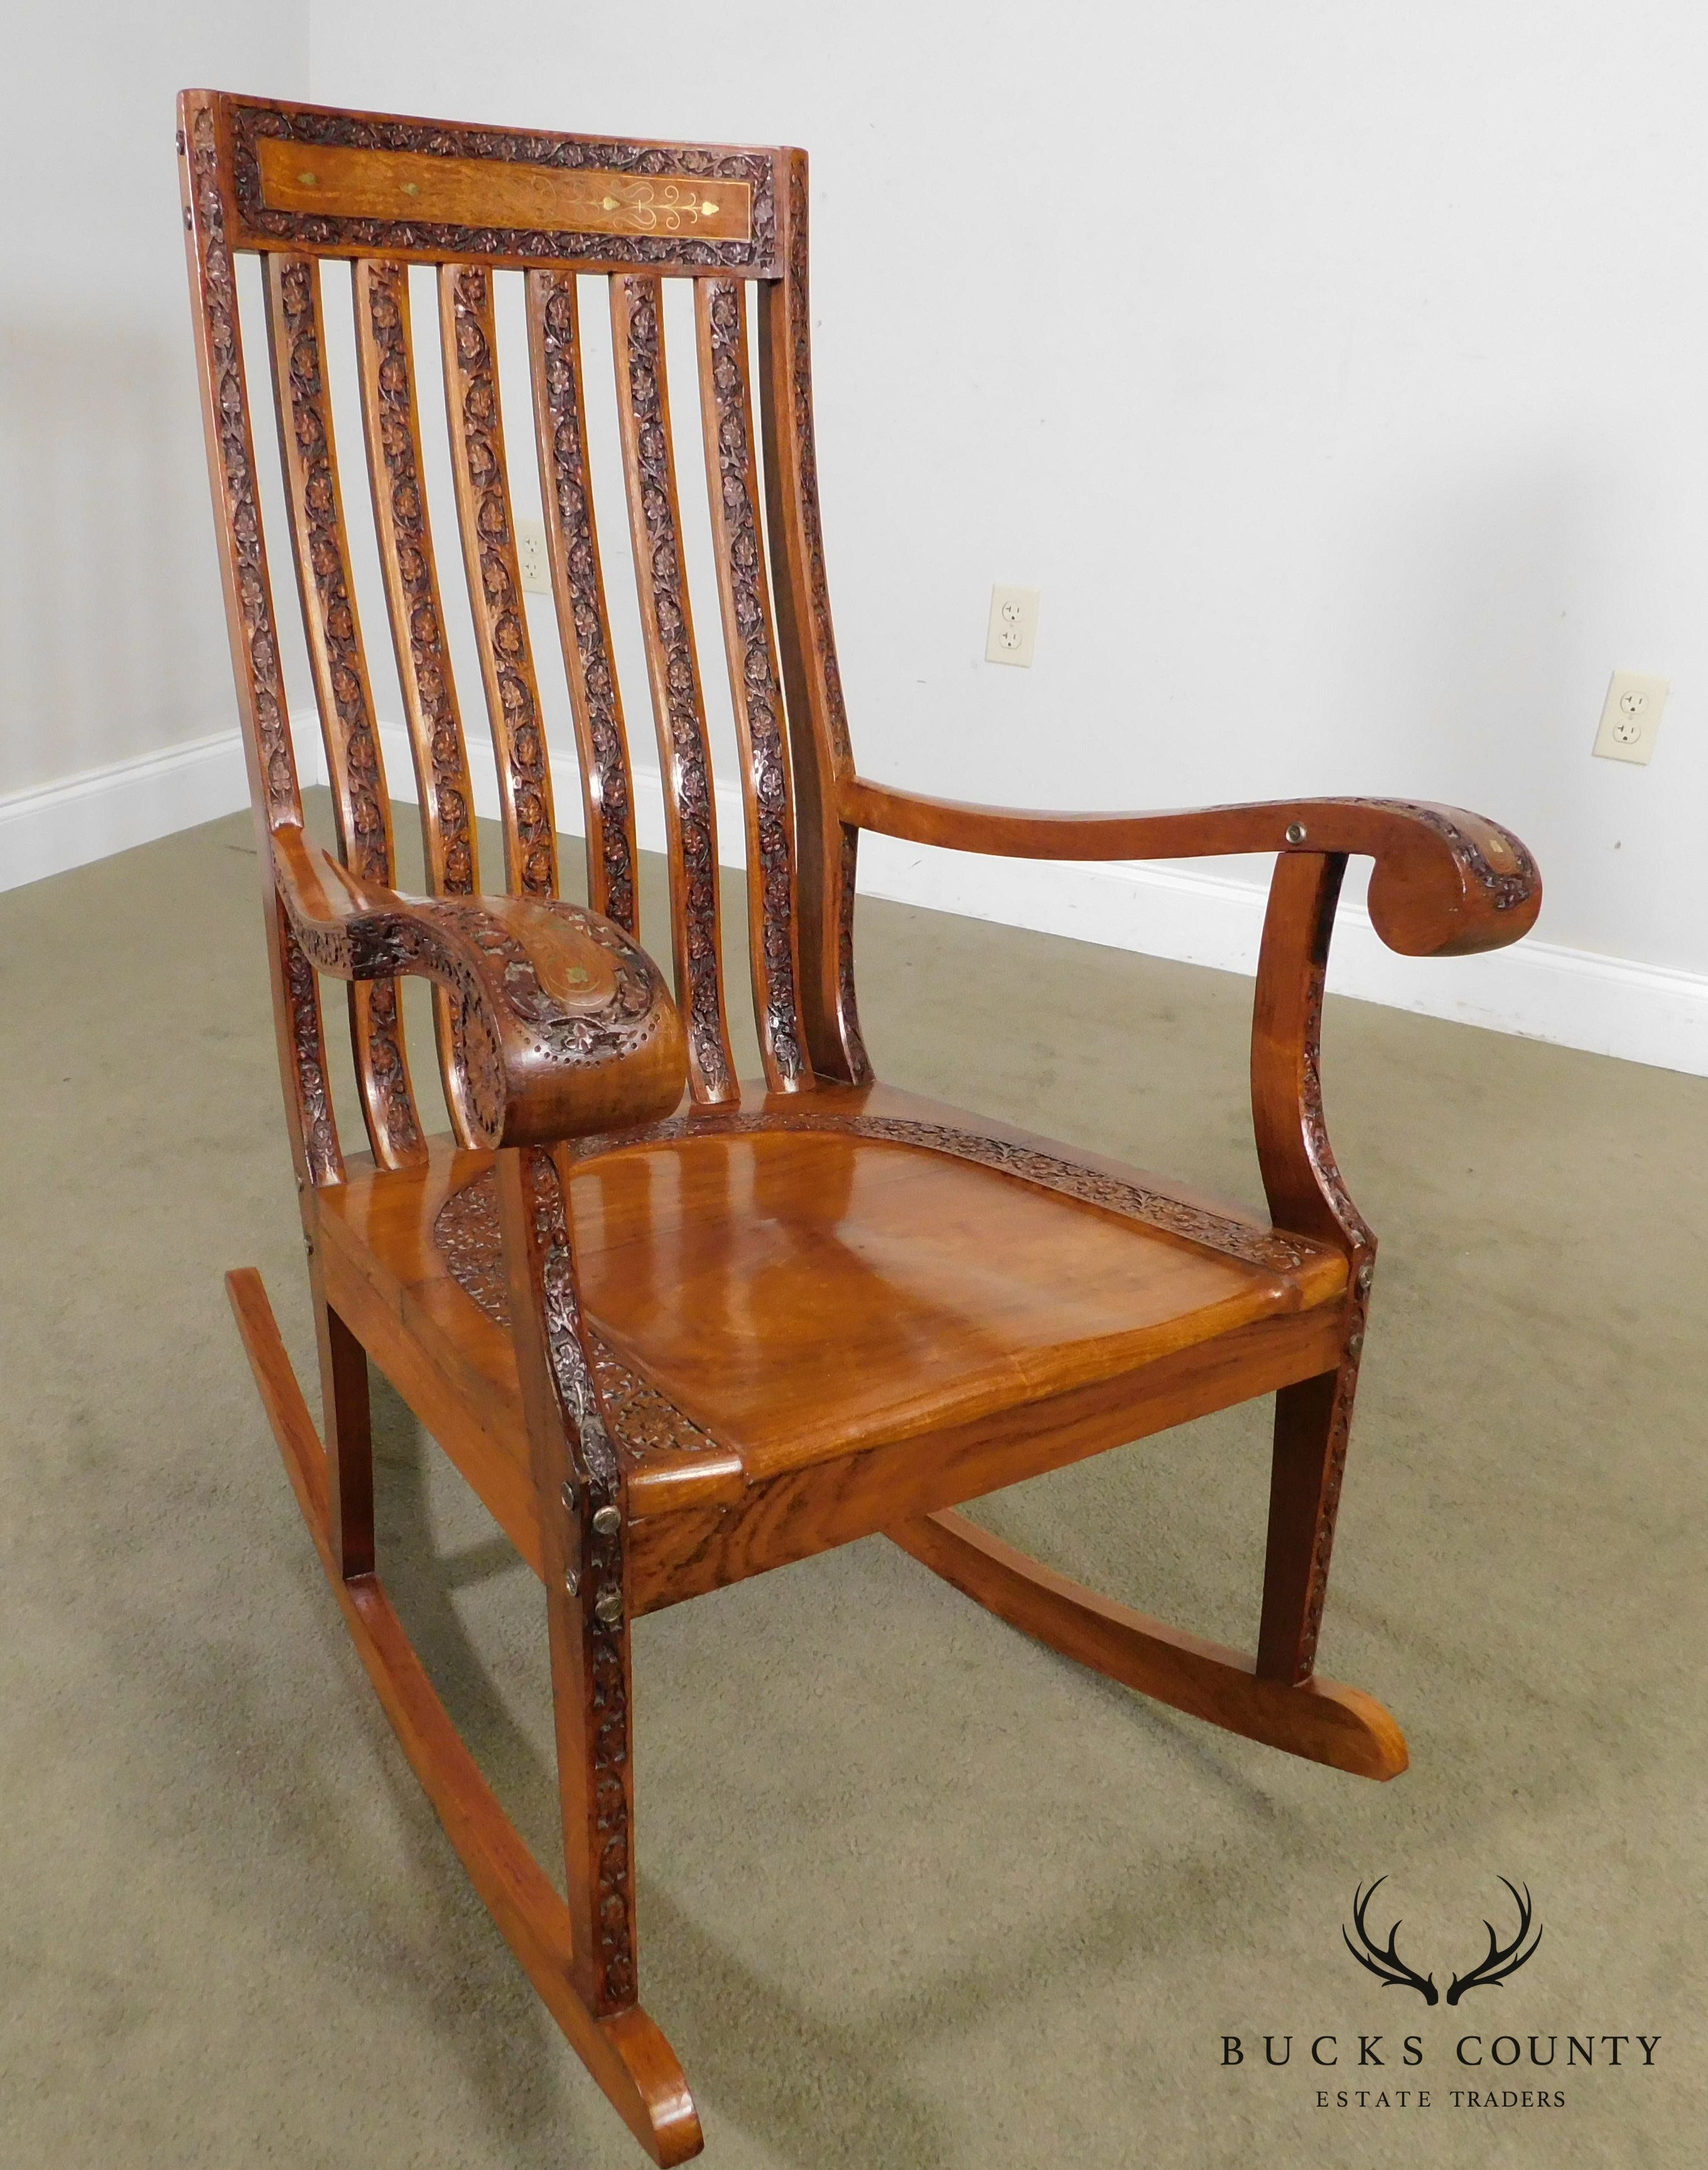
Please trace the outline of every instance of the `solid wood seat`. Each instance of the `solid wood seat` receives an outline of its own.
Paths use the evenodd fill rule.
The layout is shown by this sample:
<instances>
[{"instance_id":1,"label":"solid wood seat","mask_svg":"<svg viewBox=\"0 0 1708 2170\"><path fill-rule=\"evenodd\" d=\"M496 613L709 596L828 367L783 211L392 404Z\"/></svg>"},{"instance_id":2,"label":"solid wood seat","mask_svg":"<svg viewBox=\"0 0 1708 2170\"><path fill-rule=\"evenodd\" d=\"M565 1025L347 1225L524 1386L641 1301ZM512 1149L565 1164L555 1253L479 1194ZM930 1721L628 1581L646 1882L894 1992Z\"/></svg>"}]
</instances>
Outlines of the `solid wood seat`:
<instances>
[{"instance_id":1,"label":"solid wood seat","mask_svg":"<svg viewBox=\"0 0 1708 2170\"><path fill-rule=\"evenodd\" d=\"M770 1108L757 1091L744 1114L668 1125L681 1133L578 1155L568 1195L587 1325L604 1346L716 1444L735 1451L749 1480L1109 1380L1248 1323L1333 1304L1345 1293L1346 1259L1327 1246L1275 1235L1230 1205L1214 1208L1170 1195L1152 1176L1007 1145L978 1120L896 1093L852 1095L815 1111ZM440 1149L420 1172L353 1178L329 1198L329 1222L351 1231L513 1407L513 1440L525 1438L516 1369L508 1324L491 1156ZM633 1446L632 1506L656 1511L705 1494L646 1483L655 1426L643 1422Z\"/></svg>"},{"instance_id":2,"label":"solid wood seat","mask_svg":"<svg viewBox=\"0 0 1708 2170\"><path fill-rule=\"evenodd\" d=\"M257 830L278 1048L319 1340L321 1419L312 1416L256 1274L227 1277L242 1337L292 1484L358 1651L479 1893L566 2037L655 2161L679 2162L702 2144L697 2110L673 2052L640 2004L634 1905L632 1628L642 1615L879 1532L1009 1622L1116 1680L1234 1733L1377 1780L1405 1768L1405 1740L1382 1706L1314 1670L1376 1248L1330 1148L1318 1066L1326 951L1348 855L1371 858L1370 920L1403 954L1465 954L1518 939L1535 920L1540 879L1522 843L1480 816L1398 800L1295 800L1153 815L1038 813L927 799L858 773L836 658L814 446L806 158L799 151L553 136L189 91L179 101L183 212L222 574ZM854 970L854 886L861 833L1037 861L1275 855L1252 1011L1250 1103L1267 1216L881 1084L860 1033ZM490 1793L377 1579L368 1366L383 1370L542 1578L551 1660L565 1874L560 1892ZM1275 1397L1264 1577L1255 1654L1208 1643L1083 1590L961 1517L960 1503L1256 1397ZM635 795L595 506L586 379L603 353L615 393L615 430L670 877L670 972L639 942ZM713 569L699 616L726 668L745 847L747 957L763 1080L737 1082L722 960L717 797L672 400L696 411ZM335 856L306 834L269 564L269 502L282 503L338 834ZM354 313L356 421L366 449L372 548L351 552L323 327L330 305ZM276 495L263 486L250 413L238 259L254 259L280 448ZM345 981L366 1154L348 1155L334 1105L321 985ZM385 722L414 769L427 895L396 890ZM399 979L431 980L443 1133L410 1065ZM376 566L402 713L378 716L358 608L359 564ZM578 769L589 907L561 898L557 772ZM476 759L492 762L503 869L482 881ZM667 367L667 279L692 290L693 366ZM442 382L452 489L436 505L421 388ZM438 574L434 530L457 529L467 600L458 642ZM524 595L517 504L544 527L550 597ZM565 675L574 746L549 743L539 665L553 652ZM968 245L923 194L900 246ZM523 326L532 413L499 363L503 323ZM475 657L486 732L464 727L458 655ZM584 294L602 286L609 328L583 334ZM438 361L421 369L420 316L437 317ZM512 462L505 421L533 444Z\"/></svg>"}]
</instances>

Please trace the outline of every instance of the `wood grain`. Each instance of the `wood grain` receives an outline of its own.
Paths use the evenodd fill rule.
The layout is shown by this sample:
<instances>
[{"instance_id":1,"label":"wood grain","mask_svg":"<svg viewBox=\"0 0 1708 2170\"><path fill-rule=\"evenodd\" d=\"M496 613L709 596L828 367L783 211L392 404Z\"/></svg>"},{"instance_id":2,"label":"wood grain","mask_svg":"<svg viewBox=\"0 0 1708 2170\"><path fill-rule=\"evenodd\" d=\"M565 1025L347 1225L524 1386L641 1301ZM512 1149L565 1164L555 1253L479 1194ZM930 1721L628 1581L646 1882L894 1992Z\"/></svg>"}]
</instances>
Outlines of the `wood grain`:
<instances>
[{"instance_id":1,"label":"wood grain","mask_svg":"<svg viewBox=\"0 0 1708 2170\"><path fill-rule=\"evenodd\" d=\"M610 2017L595 2017L574 1987L575 1945L570 1911L504 1812L450 1718L376 1576L344 1577L328 1536L324 1453L284 1349L259 1274L245 1269L225 1277L233 1312L291 1482L357 1649L397 1736L483 1901L564 2035L654 2161L667 2167L690 2159L704 2146L698 2114L677 2061L661 2032L638 2005Z\"/></svg>"},{"instance_id":2,"label":"wood grain","mask_svg":"<svg viewBox=\"0 0 1708 2170\"><path fill-rule=\"evenodd\" d=\"M656 278L624 276L611 281L612 321L619 423L632 543L664 790L675 984L688 1032L690 1089L696 1101L715 1104L732 1099L737 1090L724 1013L715 813L704 710L681 542L681 523L663 349L661 285Z\"/></svg>"},{"instance_id":3,"label":"wood grain","mask_svg":"<svg viewBox=\"0 0 1708 2170\"><path fill-rule=\"evenodd\" d=\"M255 144L264 206L320 218L394 221L593 235L677 236L709 241L747 241L752 233L752 189L747 182L669 174L634 174L595 168L572 169L403 151L297 144L265 136Z\"/></svg>"},{"instance_id":4,"label":"wood grain","mask_svg":"<svg viewBox=\"0 0 1708 2170\"><path fill-rule=\"evenodd\" d=\"M1036 1561L960 1514L947 1510L902 1525L889 1533L898 1545L1010 1624L1066 1656L1161 1702L1234 1733L1351 1773L1379 1780L1389 1780L1407 1768L1409 1757L1402 1734L1389 1712L1363 1692L1322 1678L1288 1688L1257 1676L1250 1660L1237 1651L1186 1633L1106 1598Z\"/></svg>"},{"instance_id":5,"label":"wood grain","mask_svg":"<svg viewBox=\"0 0 1708 2170\"><path fill-rule=\"evenodd\" d=\"M745 289L738 281L700 281L694 288L701 409L709 505L732 706L741 755L748 895L749 950L756 1024L765 1077L774 1093L810 1090L814 1077L806 1050L797 997L800 973L795 896L795 818L781 681L760 530L760 497L750 379Z\"/></svg>"},{"instance_id":6,"label":"wood grain","mask_svg":"<svg viewBox=\"0 0 1708 2170\"><path fill-rule=\"evenodd\" d=\"M633 783L626 730L612 647L592 482L576 277L554 268L527 275L527 318L537 446L546 500L546 529L553 591L581 762L589 899L592 906L631 933L639 933Z\"/></svg>"},{"instance_id":7,"label":"wood grain","mask_svg":"<svg viewBox=\"0 0 1708 2170\"><path fill-rule=\"evenodd\" d=\"M440 317L453 478L465 570L496 761L508 890L513 894L550 897L559 893L556 834L549 763L517 548L497 370L497 334L491 273L481 265L451 264L440 274Z\"/></svg>"}]
</instances>

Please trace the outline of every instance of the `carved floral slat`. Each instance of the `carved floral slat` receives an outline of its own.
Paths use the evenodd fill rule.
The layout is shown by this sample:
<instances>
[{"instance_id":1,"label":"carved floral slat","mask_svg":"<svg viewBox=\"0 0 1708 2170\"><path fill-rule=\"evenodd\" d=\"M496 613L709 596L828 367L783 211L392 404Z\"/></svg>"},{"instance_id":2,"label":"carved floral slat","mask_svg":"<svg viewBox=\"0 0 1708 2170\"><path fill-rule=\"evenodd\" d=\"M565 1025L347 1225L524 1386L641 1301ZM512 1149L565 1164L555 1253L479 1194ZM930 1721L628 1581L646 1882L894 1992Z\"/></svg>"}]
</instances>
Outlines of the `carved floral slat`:
<instances>
[{"instance_id":1,"label":"carved floral slat","mask_svg":"<svg viewBox=\"0 0 1708 2170\"><path fill-rule=\"evenodd\" d=\"M618 404L634 561L665 790L677 992L688 1033L691 1092L699 1103L731 1099L736 1089L723 1011L716 836L709 746L680 539L680 520L662 353L661 288L656 278L624 276L611 280Z\"/></svg>"},{"instance_id":2,"label":"carved floral slat","mask_svg":"<svg viewBox=\"0 0 1708 2170\"><path fill-rule=\"evenodd\" d=\"M589 463L575 275L550 269L527 274L527 312L537 441L546 500L548 542L554 591L581 764L589 894L592 905L630 932L638 931L633 793L625 726L611 649Z\"/></svg>"},{"instance_id":3,"label":"carved floral slat","mask_svg":"<svg viewBox=\"0 0 1708 2170\"><path fill-rule=\"evenodd\" d=\"M694 286L708 484L733 711L742 761L748 887L748 928L756 1019L767 1081L774 1091L800 1091L813 1083L798 1012L799 959L796 931L794 815L783 697L759 525L759 489L750 388L745 288L736 281L701 280Z\"/></svg>"},{"instance_id":4,"label":"carved floral slat","mask_svg":"<svg viewBox=\"0 0 1708 2170\"><path fill-rule=\"evenodd\" d=\"M274 254L265 259L268 313L292 539L342 858L361 879L390 885L393 858L390 815L361 631L350 579L333 424L322 359L319 267L313 259ZM419 1162L426 1154L404 1052L399 990L394 981L376 981L350 989L353 1050L366 1126L377 1162L390 1168Z\"/></svg>"},{"instance_id":5,"label":"carved floral slat","mask_svg":"<svg viewBox=\"0 0 1708 2170\"><path fill-rule=\"evenodd\" d=\"M471 895L479 887L471 784L428 521L415 371L407 267L396 262L363 259L354 266L354 297L362 416L382 573L415 770L427 888L432 895ZM472 1135L461 1094L449 995L434 989L434 1017L441 1072L455 1135L466 1145Z\"/></svg>"},{"instance_id":6,"label":"carved floral slat","mask_svg":"<svg viewBox=\"0 0 1708 2170\"><path fill-rule=\"evenodd\" d=\"M440 271L441 320L454 481L468 584L496 756L508 885L512 893L549 897L558 892L555 826L542 710L532 655L516 545L499 393L491 272L479 265L450 265Z\"/></svg>"},{"instance_id":7,"label":"carved floral slat","mask_svg":"<svg viewBox=\"0 0 1708 2170\"><path fill-rule=\"evenodd\" d=\"M218 126L209 105L196 104L178 137L184 222L192 264L192 288L198 294L197 350L210 452L223 516L216 525L223 563L230 636L253 794L271 826L301 823L301 804L289 729L259 497L231 242L227 226ZM280 1050L289 1125L299 1178L318 1184L342 1179L343 1164L326 1072L322 1015L316 975L297 943L281 906L268 909L267 927L278 991Z\"/></svg>"}]
</instances>

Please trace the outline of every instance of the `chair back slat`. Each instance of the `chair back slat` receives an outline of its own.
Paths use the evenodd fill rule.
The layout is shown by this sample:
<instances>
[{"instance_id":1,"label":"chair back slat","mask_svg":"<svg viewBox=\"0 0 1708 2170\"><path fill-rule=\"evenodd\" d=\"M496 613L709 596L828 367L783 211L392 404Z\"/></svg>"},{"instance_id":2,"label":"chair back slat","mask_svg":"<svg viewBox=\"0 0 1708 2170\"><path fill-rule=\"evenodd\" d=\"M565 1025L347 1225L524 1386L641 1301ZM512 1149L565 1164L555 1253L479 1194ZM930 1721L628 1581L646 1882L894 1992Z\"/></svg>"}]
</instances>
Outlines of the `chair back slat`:
<instances>
[{"instance_id":1,"label":"chair back slat","mask_svg":"<svg viewBox=\"0 0 1708 2170\"><path fill-rule=\"evenodd\" d=\"M762 542L744 285L734 281L696 281L695 315L708 488L733 712L742 763L751 967L760 1050L768 1085L774 1093L807 1089L814 1082L799 1015L794 818L790 762L771 603Z\"/></svg>"},{"instance_id":2,"label":"chair back slat","mask_svg":"<svg viewBox=\"0 0 1708 2170\"><path fill-rule=\"evenodd\" d=\"M681 527L662 345L661 281L654 275L618 275L611 279L611 297L618 414L634 556L663 779L677 993L687 1030L690 1092L698 1102L717 1103L736 1098L737 1090L724 1015L715 822L709 752L680 538Z\"/></svg>"},{"instance_id":3,"label":"chair back slat","mask_svg":"<svg viewBox=\"0 0 1708 2170\"><path fill-rule=\"evenodd\" d=\"M552 788L516 545L499 391L493 274L481 264L452 263L440 270L440 316L455 494L468 585L496 761L508 888L512 894L551 897L558 893L558 867Z\"/></svg>"},{"instance_id":4,"label":"chair back slat","mask_svg":"<svg viewBox=\"0 0 1708 2170\"><path fill-rule=\"evenodd\" d=\"M194 296L197 367L237 698L253 803L264 829L302 825L302 805L289 725L262 517L235 277L229 163L216 103L208 94L190 94L180 101L179 176L186 249ZM298 1179L319 1185L341 1180L344 1170L327 1075L323 1020L317 976L292 933L267 865L263 869L266 902L265 918L287 1125Z\"/></svg>"},{"instance_id":5,"label":"chair back slat","mask_svg":"<svg viewBox=\"0 0 1708 2170\"><path fill-rule=\"evenodd\" d=\"M759 318L768 524L797 796L800 885L800 939L803 964L801 1003L811 1059L820 1076L859 1084L871 1075L859 1022L853 968L853 921L858 831L837 818L837 785L854 770L830 607L820 512L812 402L806 158L789 152L786 190L786 276L762 288Z\"/></svg>"},{"instance_id":6,"label":"chair back slat","mask_svg":"<svg viewBox=\"0 0 1708 2170\"><path fill-rule=\"evenodd\" d=\"M634 623L606 591L599 540L619 462L659 768L675 986L689 1041L688 1090L701 1104L738 1098L721 947L718 789L739 785L742 805L725 802L725 842L745 841L749 974L765 1088L777 1094L868 1079L852 975L855 829L841 820L839 789L853 768L826 581L811 407L806 158L787 150L516 131L191 91L181 99L184 191L216 512L251 786L261 820L275 832L302 824L243 366L235 256L261 258L291 538L343 858L357 874L394 885L397 869L380 740L399 725L410 746L429 894L474 896L499 885L491 846L483 882L475 815L493 810L463 644L470 628L489 718L506 888L546 899L560 890L552 766L577 757L591 905L635 934L654 756L631 757L617 668ZM270 857L269 927L281 1051L299 1173L318 1185L342 1179L315 974L277 909ZM394 984L358 984L350 1007L364 1120L380 1165L399 1167L423 1150ZM346 524L367 514L340 496L332 409L347 403L361 418L378 572L398 668L400 714L377 712L354 600L368 544ZM672 365L678 398L696 408L710 524L680 505L665 346L688 319L664 308L667 278L690 281L694 332ZM500 383L519 356L499 350L525 319L533 437L509 472ZM722 690L702 677L693 601L707 638L722 636L735 735L731 776L715 778L708 708L721 717ZM538 478L554 612L525 596L515 510L531 512ZM349 265L356 327L355 372L323 319L322 259ZM549 743L542 684L553 642L562 649L575 748ZM468 1142L447 997L433 991L440 1072L454 1133ZM615 429L602 385L602 330L581 322L581 280L609 282ZM445 590L434 560L453 506L471 613ZM440 503L436 388L442 372L451 489ZM437 325L411 321L411 282L435 279Z\"/></svg>"},{"instance_id":7,"label":"chair back slat","mask_svg":"<svg viewBox=\"0 0 1708 2170\"><path fill-rule=\"evenodd\" d=\"M361 404L380 564L417 789L426 885L434 895L477 895L480 885L473 792L427 514L407 265L395 260L364 259L352 267ZM447 1105L459 1144L470 1144L474 1133L464 1102L463 1071L456 1056L450 994L436 985L433 993L436 1041Z\"/></svg>"},{"instance_id":8,"label":"chair back slat","mask_svg":"<svg viewBox=\"0 0 1708 2170\"><path fill-rule=\"evenodd\" d=\"M276 253L265 260L267 311L292 544L341 852L346 864L364 879L389 886L393 866L390 813L364 650L351 577L332 418L323 360L319 265L313 259ZM389 1168L422 1161L426 1152L404 1055L397 981L385 979L351 986L350 995L354 1052L364 1120L376 1160Z\"/></svg>"},{"instance_id":9,"label":"chair back slat","mask_svg":"<svg viewBox=\"0 0 1708 2170\"><path fill-rule=\"evenodd\" d=\"M473 817L473 793L427 514L407 269L394 260L361 259L353 267L360 384L381 568L417 783L426 885L432 895L474 895L479 890L478 847Z\"/></svg>"},{"instance_id":10,"label":"chair back slat","mask_svg":"<svg viewBox=\"0 0 1708 2170\"><path fill-rule=\"evenodd\" d=\"M526 274L531 377L552 584L581 762L590 904L631 933L639 933L633 783L619 689L612 653L589 462L576 275L554 267Z\"/></svg>"}]
</instances>

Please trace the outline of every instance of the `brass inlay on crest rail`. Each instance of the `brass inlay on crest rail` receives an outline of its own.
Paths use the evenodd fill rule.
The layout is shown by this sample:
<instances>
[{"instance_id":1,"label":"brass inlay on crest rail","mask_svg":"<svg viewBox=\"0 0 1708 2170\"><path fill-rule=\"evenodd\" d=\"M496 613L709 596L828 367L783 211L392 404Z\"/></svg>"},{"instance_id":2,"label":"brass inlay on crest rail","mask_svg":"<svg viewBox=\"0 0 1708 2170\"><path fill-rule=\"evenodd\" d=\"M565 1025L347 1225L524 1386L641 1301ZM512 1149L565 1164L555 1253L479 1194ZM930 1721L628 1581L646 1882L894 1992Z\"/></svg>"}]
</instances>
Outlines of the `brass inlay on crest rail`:
<instances>
[{"instance_id":1,"label":"brass inlay on crest rail","mask_svg":"<svg viewBox=\"0 0 1708 2170\"><path fill-rule=\"evenodd\" d=\"M315 146L313 166L302 163L302 146L265 135L255 143L264 201L269 209L343 218L420 221L460 227L736 241L752 238L752 184L720 179L711 188L691 175L635 174L329 145Z\"/></svg>"}]
</instances>

